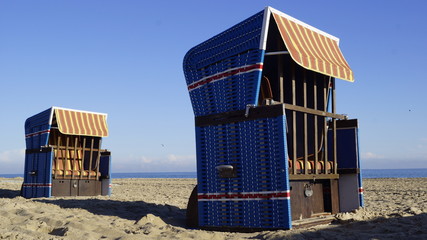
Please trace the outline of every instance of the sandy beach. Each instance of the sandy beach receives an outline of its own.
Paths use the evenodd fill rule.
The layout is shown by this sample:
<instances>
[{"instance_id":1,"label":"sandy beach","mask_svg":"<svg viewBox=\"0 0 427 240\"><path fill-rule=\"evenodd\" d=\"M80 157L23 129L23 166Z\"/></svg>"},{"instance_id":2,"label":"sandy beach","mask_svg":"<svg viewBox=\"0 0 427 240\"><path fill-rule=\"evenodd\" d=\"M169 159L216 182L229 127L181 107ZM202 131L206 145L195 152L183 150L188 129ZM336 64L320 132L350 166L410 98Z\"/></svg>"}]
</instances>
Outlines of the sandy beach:
<instances>
[{"instance_id":1,"label":"sandy beach","mask_svg":"<svg viewBox=\"0 0 427 240\"><path fill-rule=\"evenodd\" d=\"M196 183L196 179L113 179L113 193L111 197L102 196L90 197L61 197L30 199L26 199L19 196L19 192L23 178L0 178L0 239L272 239L427 239L427 178L401 179L364 179L365 197L365 208L349 213L341 213L335 216L336 220L331 224L299 229L243 233L219 232L189 229L185 228L185 219L187 200Z\"/></svg>"}]
</instances>

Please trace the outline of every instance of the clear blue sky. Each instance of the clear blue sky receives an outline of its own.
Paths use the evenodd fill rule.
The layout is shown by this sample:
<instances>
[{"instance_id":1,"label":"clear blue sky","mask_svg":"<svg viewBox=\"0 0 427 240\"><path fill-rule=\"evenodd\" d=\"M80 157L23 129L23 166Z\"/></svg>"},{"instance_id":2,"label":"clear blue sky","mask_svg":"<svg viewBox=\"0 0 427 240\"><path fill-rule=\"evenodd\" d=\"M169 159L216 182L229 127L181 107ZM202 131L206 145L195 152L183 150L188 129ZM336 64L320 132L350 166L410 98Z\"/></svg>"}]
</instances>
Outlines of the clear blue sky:
<instances>
[{"instance_id":1,"label":"clear blue sky","mask_svg":"<svg viewBox=\"0 0 427 240\"><path fill-rule=\"evenodd\" d=\"M427 168L427 78L425 72L427 64L427 27L427 1L247 1L240 0L226 1L139 1L135 0L51 1L12 1L0 0L0 173L23 173L25 141L24 134L24 121L29 117L50 107L55 106L108 113L110 136L104 140L103 146L111 150L113 155L113 172L196 171L194 119L182 69L182 58L190 48L269 6L277 9L339 38L342 51L355 73L355 83L337 80L337 111L360 120L360 153L363 168Z\"/></svg>"}]
</instances>

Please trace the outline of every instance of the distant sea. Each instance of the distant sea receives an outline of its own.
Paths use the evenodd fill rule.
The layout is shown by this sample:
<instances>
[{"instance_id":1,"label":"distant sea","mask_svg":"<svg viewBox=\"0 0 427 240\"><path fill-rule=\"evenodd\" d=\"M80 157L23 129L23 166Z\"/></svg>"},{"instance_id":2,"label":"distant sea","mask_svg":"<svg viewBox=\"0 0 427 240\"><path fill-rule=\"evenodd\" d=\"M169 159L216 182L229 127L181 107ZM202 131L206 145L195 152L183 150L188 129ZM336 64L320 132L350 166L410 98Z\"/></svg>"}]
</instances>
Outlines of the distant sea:
<instances>
[{"instance_id":1,"label":"distant sea","mask_svg":"<svg viewBox=\"0 0 427 240\"><path fill-rule=\"evenodd\" d=\"M427 168L421 168L417 169L362 169L361 174L362 174L362 178L426 178L427 176Z\"/></svg>"},{"instance_id":2,"label":"distant sea","mask_svg":"<svg viewBox=\"0 0 427 240\"><path fill-rule=\"evenodd\" d=\"M427 178L427 168L422 168L418 169L362 169L362 177L365 178ZM196 172L145 172L141 173L112 173L112 178L196 178L197 176ZM23 174L0 174L0 177L10 178L19 177L23 177Z\"/></svg>"}]
</instances>

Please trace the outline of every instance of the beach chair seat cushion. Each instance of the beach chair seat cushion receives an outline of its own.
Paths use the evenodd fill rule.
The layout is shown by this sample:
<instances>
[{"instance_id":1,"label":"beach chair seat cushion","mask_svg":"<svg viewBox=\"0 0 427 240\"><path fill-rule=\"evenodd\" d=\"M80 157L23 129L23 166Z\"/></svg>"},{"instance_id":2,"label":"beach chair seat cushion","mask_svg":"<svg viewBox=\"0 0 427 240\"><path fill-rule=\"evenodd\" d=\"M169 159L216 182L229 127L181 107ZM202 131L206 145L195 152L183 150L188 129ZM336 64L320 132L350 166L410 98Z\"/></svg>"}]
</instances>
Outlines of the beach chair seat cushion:
<instances>
[{"instance_id":1,"label":"beach chair seat cushion","mask_svg":"<svg viewBox=\"0 0 427 240\"><path fill-rule=\"evenodd\" d=\"M295 166L297 170L297 173L304 173L305 167L305 161L300 159L295 161ZM309 160L307 165L307 169L309 173L314 173L315 165L315 161L313 160ZM321 173L324 173L325 165L325 161L317 161L317 171ZM333 161L327 161L326 164L326 169L327 173L330 173L332 169L333 165ZM290 170L290 173L293 168L293 162L294 161L290 160L288 162L289 172Z\"/></svg>"},{"instance_id":2,"label":"beach chair seat cushion","mask_svg":"<svg viewBox=\"0 0 427 240\"><path fill-rule=\"evenodd\" d=\"M82 176L85 177L93 177L101 175L95 171L91 170L91 171L84 169L82 171L82 151L75 151L73 150L67 151L67 154L64 154L65 151L55 151L55 159L52 170L52 174L58 177L62 176L71 177L69 176L78 177ZM66 163L64 167L64 162ZM65 156L65 162L64 160Z\"/></svg>"}]
</instances>

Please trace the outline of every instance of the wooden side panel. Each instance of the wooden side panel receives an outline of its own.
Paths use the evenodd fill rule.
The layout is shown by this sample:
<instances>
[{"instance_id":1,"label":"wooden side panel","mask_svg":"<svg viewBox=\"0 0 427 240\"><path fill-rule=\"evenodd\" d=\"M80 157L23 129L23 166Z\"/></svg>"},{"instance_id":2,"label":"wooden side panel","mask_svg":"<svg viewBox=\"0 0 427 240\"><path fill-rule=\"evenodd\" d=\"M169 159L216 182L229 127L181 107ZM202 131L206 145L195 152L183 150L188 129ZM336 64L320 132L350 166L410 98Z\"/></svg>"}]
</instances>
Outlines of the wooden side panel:
<instances>
[{"instance_id":1,"label":"wooden side panel","mask_svg":"<svg viewBox=\"0 0 427 240\"><path fill-rule=\"evenodd\" d=\"M53 179L52 182L52 196L70 196L71 194L71 180L57 179Z\"/></svg>"},{"instance_id":2,"label":"wooden side panel","mask_svg":"<svg viewBox=\"0 0 427 240\"><path fill-rule=\"evenodd\" d=\"M331 202L332 208L331 210L332 214L335 214L339 212L339 193L338 180L336 179L332 179L330 180L331 184Z\"/></svg>"},{"instance_id":3,"label":"wooden side panel","mask_svg":"<svg viewBox=\"0 0 427 240\"><path fill-rule=\"evenodd\" d=\"M323 182L318 182L314 183L311 181L290 181L291 189L291 194L290 192L291 200L291 204L292 220L296 220L308 218L312 217L317 214L325 212L324 196L323 189ZM310 191L312 191L312 195L308 197Z\"/></svg>"},{"instance_id":4,"label":"wooden side panel","mask_svg":"<svg viewBox=\"0 0 427 240\"><path fill-rule=\"evenodd\" d=\"M291 189L290 195L291 199L291 204L292 220L297 220L315 217L322 214L329 213L333 214L338 213L340 209L339 200L339 196L338 179L322 179L314 182L309 180L296 180L290 181Z\"/></svg>"},{"instance_id":5,"label":"wooden side panel","mask_svg":"<svg viewBox=\"0 0 427 240\"><path fill-rule=\"evenodd\" d=\"M95 180L88 180L68 179L52 179L52 196L92 196L101 195L101 181Z\"/></svg>"},{"instance_id":6,"label":"wooden side panel","mask_svg":"<svg viewBox=\"0 0 427 240\"><path fill-rule=\"evenodd\" d=\"M79 196L88 196L101 195L101 181L95 180L79 180Z\"/></svg>"}]
</instances>

